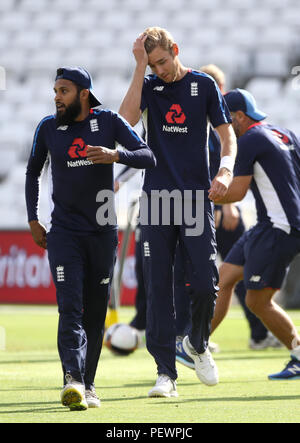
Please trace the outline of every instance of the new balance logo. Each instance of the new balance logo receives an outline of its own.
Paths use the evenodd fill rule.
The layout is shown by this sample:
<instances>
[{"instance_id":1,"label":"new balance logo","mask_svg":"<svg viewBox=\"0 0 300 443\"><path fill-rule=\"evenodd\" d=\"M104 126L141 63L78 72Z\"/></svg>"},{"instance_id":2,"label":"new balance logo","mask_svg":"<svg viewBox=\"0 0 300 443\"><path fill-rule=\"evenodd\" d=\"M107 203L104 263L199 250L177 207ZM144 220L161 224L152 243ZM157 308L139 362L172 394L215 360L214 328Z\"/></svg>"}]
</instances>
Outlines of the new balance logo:
<instances>
[{"instance_id":1,"label":"new balance logo","mask_svg":"<svg viewBox=\"0 0 300 443\"><path fill-rule=\"evenodd\" d=\"M176 341L176 351L180 353L181 353L185 350L183 350L182 342L180 341Z\"/></svg>"},{"instance_id":2,"label":"new balance logo","mask_svg":"<svg viewBox=\"0 0 300 443\"><path fill-rule=\"evenodd\" d=\"M144 242L144 256L146 257L150 257L150 249L149 242Z\"/></svg>"},{"instance_id":3,"label":"new balance logo","mask_svg":"<svg viewBox=\"0 0 300 443\"><path fill-rule=\"evenodd\" d=\"M217 257L217 254L211 254L209 260L211 261L215 261Z\"/></svg>"},{"instance_id":4,"label":"new balance logo","mask_svg":"<svg viewBox=\"0 0 300 443\"><path fill-rule=\"evenodd\" d=\"M294 366L288 369L288 370L291 374L295 375L300 374L300 366L298 366L295 364L296 365L292 365Z\"/></svg>"},{"instance_id":5,"label":"new balance logo","mask_svg":"<svg viewBox=\"0 0 300 443\"><path fill-rule=\"evenodd\" d=\"M164 90L164 86L157 86L153 88L153 91L156 91L160 92Z\"/></svg>"},{"instance_id":6,"label":"new balance logo","mask_svg":"<svg viewBox=\"0 0 300 443\"><path fill-rule=\"evenodd\" d=\"M69 128L68 127L67 125L63 126L60 126L56 129L58 130L65 131Z\"/></svg>"},{"instance_id":7,"label":"new balance logo","mask_svg":"<svg viewBox=\"0 0 300 443\"><path fill-rule=\"evenodd\" d=\"M99 128L97 119L94 119L90 120L90 122L91 132L95 132L99 131Z\"/></svg>"},{"instance_id":8,"label":"new balance logo","mask_svg":"<svg viewBox=\"0 0 300 443\"><path fill-rule=\"evenodd\" d=\"M261 276L257 275L252 275L250 279L250 282L259 282L261 280Z\"/></svg>"},{"instance_id":9,"label":"new balance logo","mask_svg":"<svg viewBox=\"0 0 300 443\"><path fill-rule=\"evenodd\" d=\"M104 285L109 284L110 280L109 276L108 278L103 278L100 283L100 285Z\"/></svg>"},{"instance_id":10,"label":"new balance logo","mask_svg":"<svg viewBox=\"0 0 300 443\"><path fill-rule=\"evenodd\" d=\"M59 266L56 268L57 276L57 282L63 282L65 281L64 268L63 266Z\"/></svg>"},{"instance_id":11,"label":"new balance logo","mask_svg":"<svg viewBox=\"0 0 300 443\"><path fill-rule=\"evenodd\" d=\"M198 83L196 82L192 82L191 85L191 96L198 96Z\"/></svg>"}]
</instances>

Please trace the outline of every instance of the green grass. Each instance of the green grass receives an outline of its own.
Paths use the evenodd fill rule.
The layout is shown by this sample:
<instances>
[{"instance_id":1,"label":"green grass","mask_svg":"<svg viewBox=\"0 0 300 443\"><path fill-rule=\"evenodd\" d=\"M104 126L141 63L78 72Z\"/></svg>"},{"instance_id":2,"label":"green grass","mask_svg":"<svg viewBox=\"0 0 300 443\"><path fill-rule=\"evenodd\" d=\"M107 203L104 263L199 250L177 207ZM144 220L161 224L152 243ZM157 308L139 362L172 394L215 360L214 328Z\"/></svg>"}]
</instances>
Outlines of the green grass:
<instances>
[{"instance_id":1,"label":"green grass","mask_svg":"<svg viewBox=\"0 0 300 443\"><path fill-rule=\"evenodd\" d=\"M156 368L152 358L144 348L127 357L115 357L105 348L102 354L96 378L97 391L102 399L102 408L83 412L72 412L61 406L59 401L62 380L61 369L56 348L56 334L58 315L55 307L15 306L0 306L0 325L6 329L6 351L0 351L0 423L139 423L276 423L299 422L300 396L300 381L280 382L267 381L267 375L282 369L290 354L285 350L250 351L247 346L249 333L247 324L239 308L233 306L228 317L216 332L212 339L221 346L221 353L215 355L220 374L220 384L215 387L207 387L199 383L193 371L178 364L178 386L179 398L167 399L147 399L147 392L154 384L156 376ZM132 318L133 308L121 308L120 320L125 322ZM291 315L298 328L300 327L300 311L292 311Z\"/></svg>"}]
</instances>

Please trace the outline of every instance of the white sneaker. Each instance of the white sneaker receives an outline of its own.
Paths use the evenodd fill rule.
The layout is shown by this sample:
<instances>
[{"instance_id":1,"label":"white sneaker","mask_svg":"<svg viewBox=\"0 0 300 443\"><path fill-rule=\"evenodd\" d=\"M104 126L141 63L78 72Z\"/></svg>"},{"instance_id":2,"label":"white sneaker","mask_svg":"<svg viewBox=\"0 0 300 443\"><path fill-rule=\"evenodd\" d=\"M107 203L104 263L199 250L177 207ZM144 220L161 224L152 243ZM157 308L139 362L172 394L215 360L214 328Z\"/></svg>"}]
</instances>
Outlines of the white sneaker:
<instances>
[{"instance_id":1,"label":"white sneaker","mask_svg":"<svg viewBox=\"0 0 300 443\"><path fill-rule=\"evenodd\" d=\"M213 386L218 384L219 380L218 369L208 348L202 355L197 352L190 343L188 336L183 339L183 347L187 355L194 360L196 374L200 381L209 386Z\"/></svg>"},{"instance_id":2,"label":"white sneaker","mask_svg":"<svg viewBox=\"0 0 300 443\"><path fill-rule=\"evenodd\" d=\"M88 409L88 405L86 401L85 394L85 385L75 380L70 374L66 374L66 379L67 383L64 387L61 393L61 402L63 406L69 407L71 411L80 410L84 410Z\"/></svg>"},{"instance_id":3,"label":"white sneaker","mask_svg":"<svg viewBox=\"0 0 300 443\"><path fill-rule=\"evenodd\" d=\"M208 347L211 353L220 353L220 348L218 344L213 342L209 341Z\"/></svg>"},{"instance_id":4,"label":"white sneaker","mask_svg":"<svg viewBox=\"0 0 300 443\"><path fill-rule=\"evenodd\" d=\"M150 391L149 390L148 397L178 397L178 394L176 388L176 382L173 380L168 376L164 374L160 375L159 374L155 385Z\"/></svg>"},{"instance_id":5,"label":"white sneaker","mask_svg":"<svg viewBox=\"0 0 300 443\"><path fill-rule=\"evenodd\" d=\"M85 391L85 397L89 408L100 408L101 404L101 402L98 396L97 396L95 388L93 387L92 389L88 390Z\"/></svg>"},{"instance_id":6,"label":"white sneaker","mask_svg":"<svg viewBox=\"0 0 300 443\"><path fill-rule=\"evenodd\" d=\"M270 332L268 332L267 336L264 340L256 341L252 339L249 340L249 348L253 350L264 350L270 348L278 349L283 347L283 344Z\"/></svg>"}]
</instances>

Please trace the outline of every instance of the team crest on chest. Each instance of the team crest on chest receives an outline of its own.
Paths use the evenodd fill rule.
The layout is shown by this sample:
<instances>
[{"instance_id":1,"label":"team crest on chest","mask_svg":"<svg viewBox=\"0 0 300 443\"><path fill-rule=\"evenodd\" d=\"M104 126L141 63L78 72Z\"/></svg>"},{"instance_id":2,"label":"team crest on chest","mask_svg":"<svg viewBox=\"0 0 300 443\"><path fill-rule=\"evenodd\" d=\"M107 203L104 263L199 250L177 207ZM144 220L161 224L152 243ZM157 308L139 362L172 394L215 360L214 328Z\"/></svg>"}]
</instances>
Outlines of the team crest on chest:
<instances>
[{"instance_id":1,"label":"team crest on chest","mask_svg":"<svg viewBox=\"0 0 300 443\"><path fill-rule=\"evenodd\" d=\"M91 118L90 123L91 132L98 132L99 130L98 120L96 119L92 119Z\"/></svg>"},{"instance_id":2,"label":"team crest on chest","mask_svg":"<svg viewBox=\"0 0 300 443\"><path fill-rule=\"evenodd\" d=\"M191 96L194 97L198 97L198 82L192 82L191 85Z\"/></svg>"}]
</instances>

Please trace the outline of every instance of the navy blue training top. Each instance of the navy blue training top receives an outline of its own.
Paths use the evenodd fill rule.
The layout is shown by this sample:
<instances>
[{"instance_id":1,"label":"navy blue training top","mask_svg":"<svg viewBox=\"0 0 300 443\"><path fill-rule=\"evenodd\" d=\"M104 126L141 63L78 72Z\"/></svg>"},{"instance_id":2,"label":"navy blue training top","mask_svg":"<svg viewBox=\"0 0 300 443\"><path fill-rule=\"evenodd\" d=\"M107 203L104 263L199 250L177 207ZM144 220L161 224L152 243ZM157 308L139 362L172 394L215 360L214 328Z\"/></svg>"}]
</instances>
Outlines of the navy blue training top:
<instances>
[{"instance_id":1,"label":"navy blue training top","mask_svg":"<svg viewBox=\"0 0 300 443\"><path fill-rule=\"evenodd\" d=\"M235 165L234 176L244 176L253 175L253 179L251 183L251 187L256 203L257 214L258 222L272 223L273 227L281 229L289 234L294 229L300 231L300 140L293 132L273 125L258 123L251 126L244 135L238 139L238 152Z\"/></svg>"},{"instance_id":2,"label":"navy blue training top","mask_svg":"<svg viewBox=\"0 0 300 443\"><path fill-rule=\"evenodd\" d=\"M148 194L153 190L166 190L171 191L176 189L181 191L188 190L209 190L211 182L209 167L208 142L208 135L209 121L214 128L232 122L229 111L221 92L216 83L209 75L191 69L181 80L170 83L166 83L153 74L145 77L142 93L141 108L146 135L146 141L154 153L157 159L157 168L150 170L146 170L143 190Z\"/></svg>"},{"instance_id":3,"label":"navy blue training top","mask_svg":"<svg viewBox=\"0 0 300 443\"><path fill-rule=\"evenodd\" d=\"M94 164L86 158L87 145L102 146L111 149L115 149L117 143L126 149L119 149L119 163L140 169L156 166L156 161L154 155L146 144L125 120L118 114L111 111L94 108L86 119L80 122L74 122L70 125L57 127L54 115L44 118L37 127L34 137L32 149L27 168L26 177L26 200L28 216L28 221L38 220L39 177L47 160L49 160L48 174L49 178L49 196L50 216L48 222L47 230L52 232L57 231L73 231L80 234L116 229L116 225L101 226L97 223L96 214L101 205L96 200L97 193L102 190L113 190L113 164Z\"/></svg>"}]
</instances>

